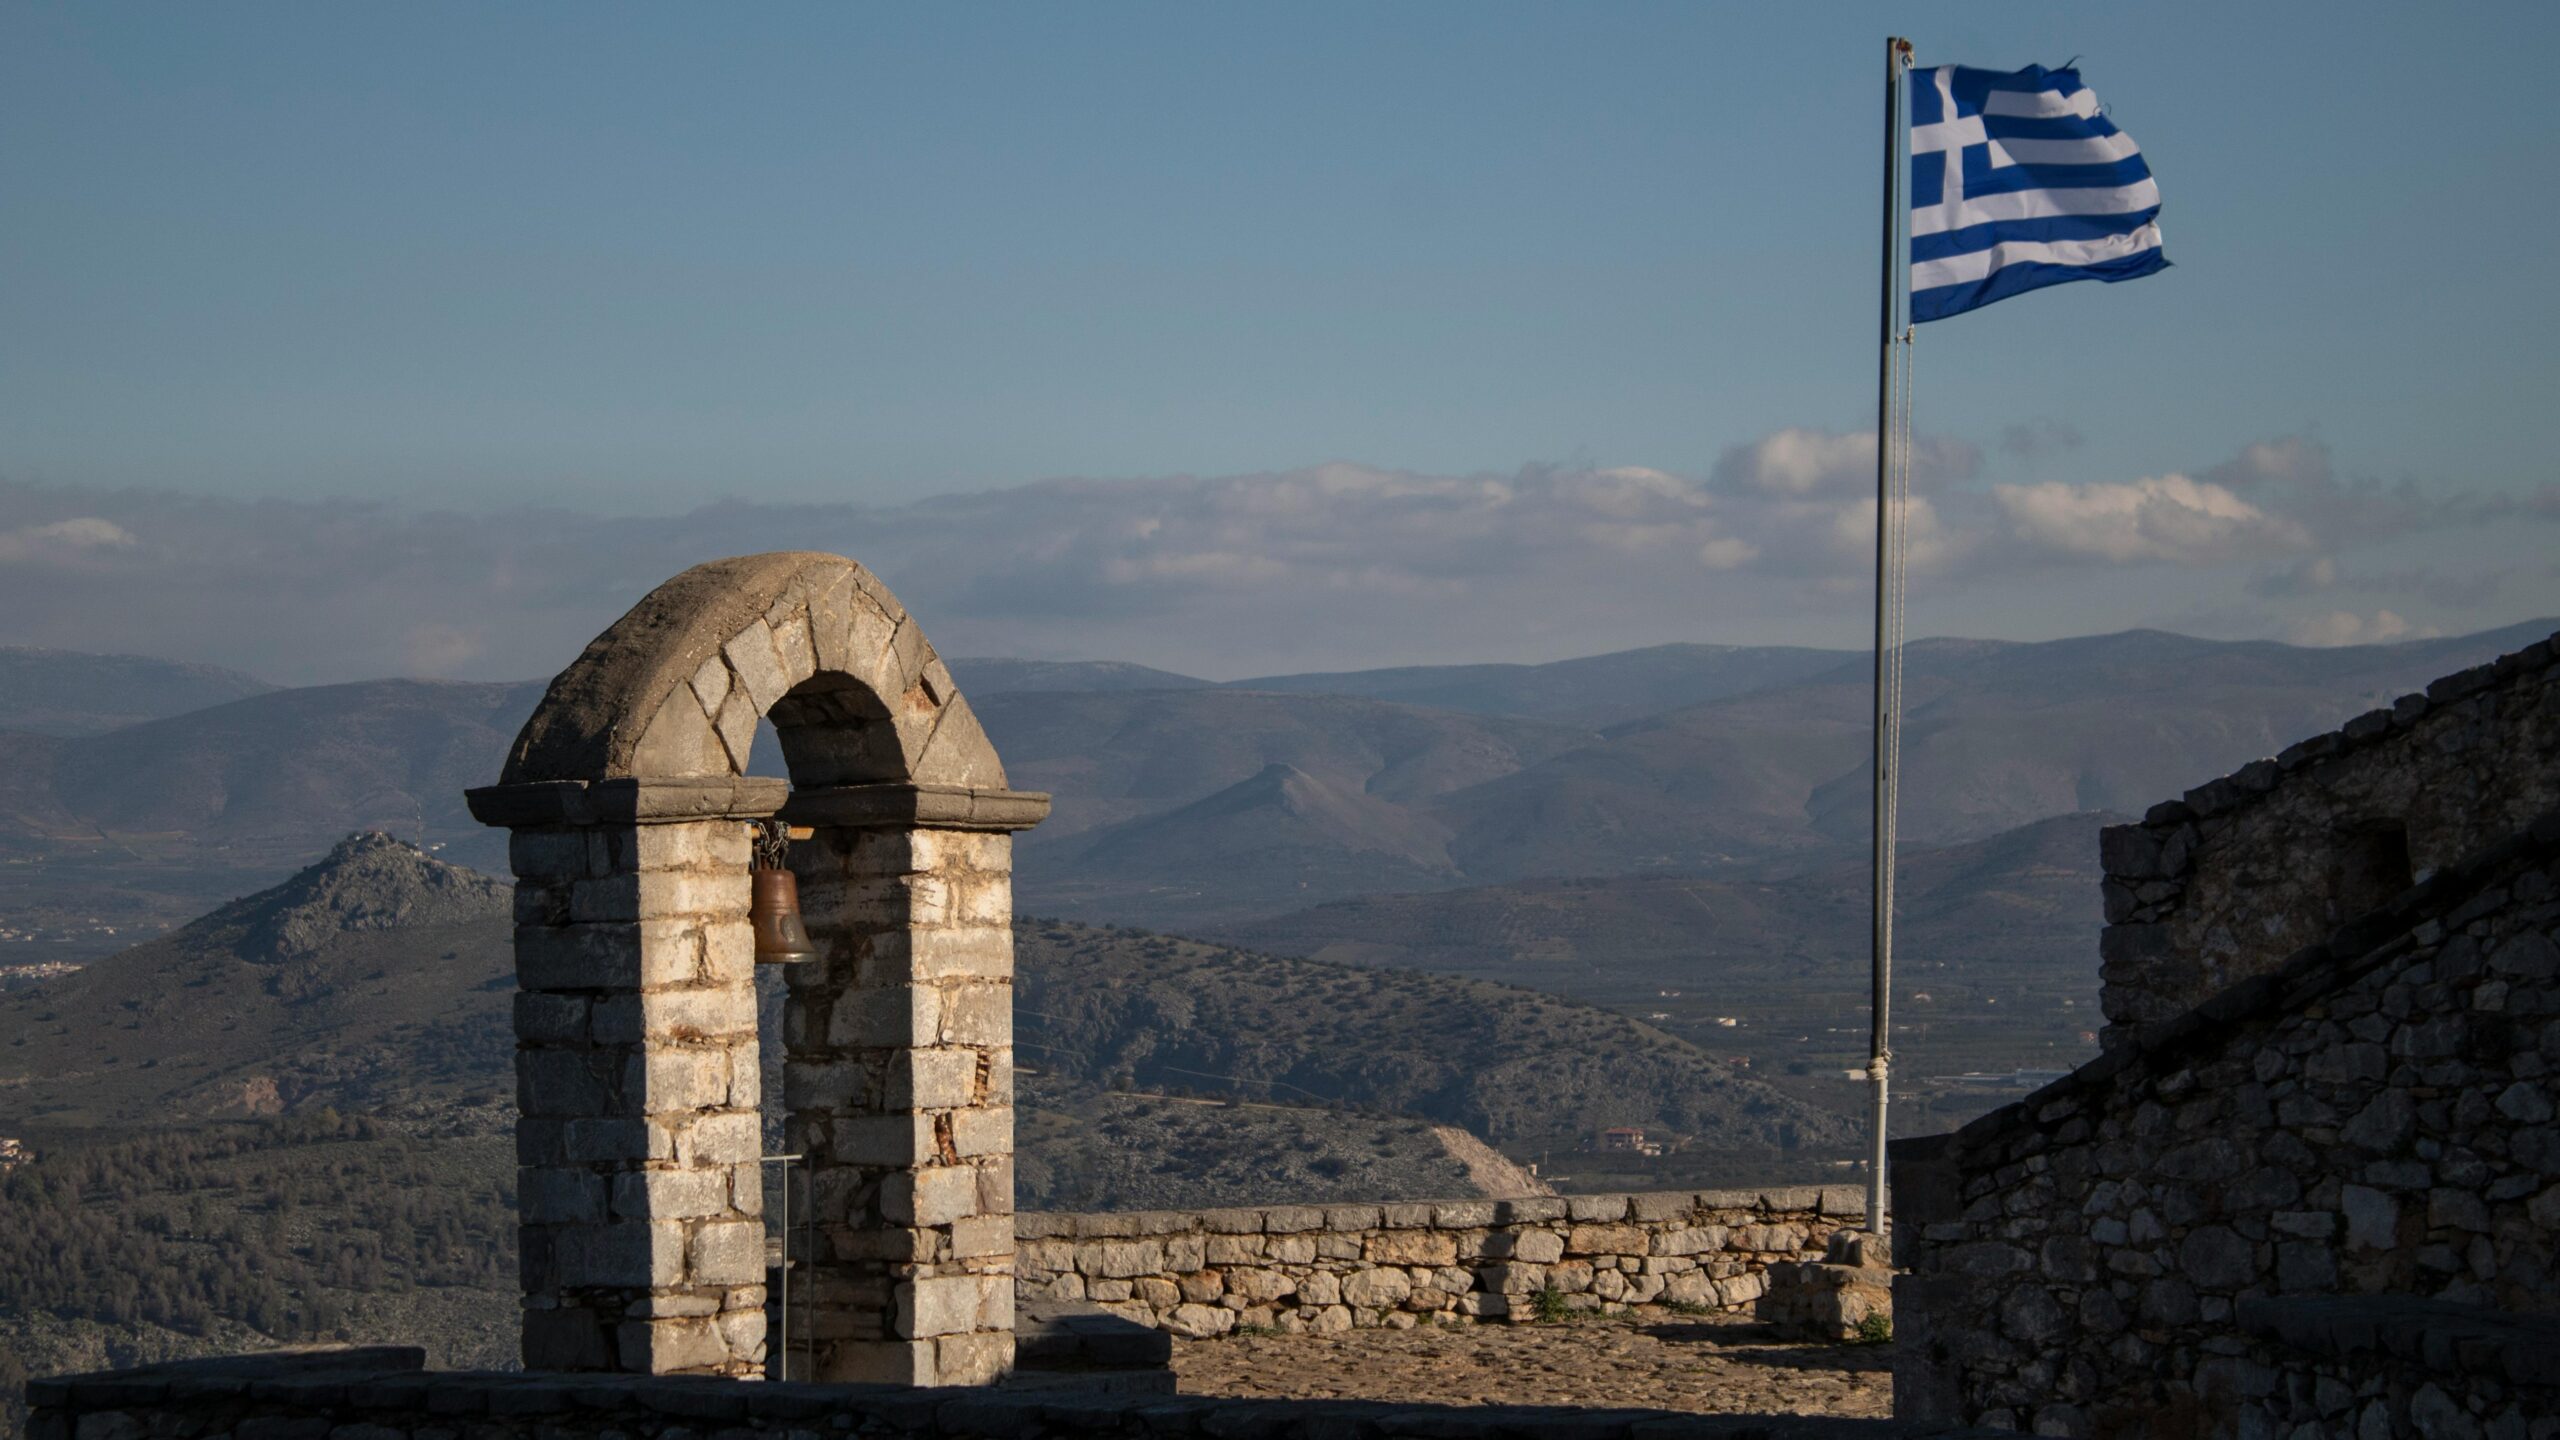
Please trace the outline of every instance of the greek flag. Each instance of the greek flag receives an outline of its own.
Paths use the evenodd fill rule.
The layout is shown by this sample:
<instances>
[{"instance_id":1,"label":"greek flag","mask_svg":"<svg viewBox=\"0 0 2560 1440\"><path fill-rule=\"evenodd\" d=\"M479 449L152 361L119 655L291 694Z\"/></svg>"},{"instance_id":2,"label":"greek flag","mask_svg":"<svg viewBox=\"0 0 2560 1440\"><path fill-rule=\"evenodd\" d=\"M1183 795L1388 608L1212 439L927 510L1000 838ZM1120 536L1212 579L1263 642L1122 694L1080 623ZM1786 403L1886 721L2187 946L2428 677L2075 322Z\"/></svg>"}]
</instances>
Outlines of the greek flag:
<instances>
[{"instance_id":1,"label":"greek flag","mask_svg":"<svg viewBox=\"0 0 2560 1440\"><path fill-rule=\"evenodd\" d=\"M2098 101L2073 69L2026 68L2013 73L1946 65L1917 76L1911 90L1910 319L1915 323L1946 318L2026 291L2076 280L2122 281L2167 268L2157 225L2160 195L2136 144L2099 113Z\"/></svg>"}]
</instances>

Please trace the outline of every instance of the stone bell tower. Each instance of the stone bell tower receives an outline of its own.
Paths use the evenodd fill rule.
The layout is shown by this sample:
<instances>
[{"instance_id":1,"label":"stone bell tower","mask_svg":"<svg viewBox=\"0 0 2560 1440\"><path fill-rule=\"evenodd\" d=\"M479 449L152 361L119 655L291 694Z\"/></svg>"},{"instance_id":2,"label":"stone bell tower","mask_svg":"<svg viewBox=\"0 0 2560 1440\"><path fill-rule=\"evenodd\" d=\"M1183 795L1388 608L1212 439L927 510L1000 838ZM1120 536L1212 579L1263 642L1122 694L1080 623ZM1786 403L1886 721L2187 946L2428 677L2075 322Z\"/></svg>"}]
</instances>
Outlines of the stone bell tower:
<instances>
[{"instance_id":1,"label":"stone bell tower","mask_svg":"<svg viewBox=\"0 0 2560 1440\"><path fill-rule=\"evenodd\" d=\"M814 1244L795 1258L793 1313L811 1316L809 1379L982 1384L1011 1370L1013 1352L1011 835L1046 816L1048 796L1009 790L999 759L942 663L895 598L863 567L834 555L787 552L710 562L667 581L602 634L555 681L516 741L500 783L468 793L475 817L510 830L517 924L518 1149L525 1362L530 1369L762 1375L766 1362L766 1232L762 1212L759 1044L785 1044L786 1144L809 1168ZM783 1036L758 1036L749 909L750 823L777 816L815 832L791 854L817 959L791 967ZM790 781L744 773L760 717L776 727Z\"/></svg>"}]
</instances>

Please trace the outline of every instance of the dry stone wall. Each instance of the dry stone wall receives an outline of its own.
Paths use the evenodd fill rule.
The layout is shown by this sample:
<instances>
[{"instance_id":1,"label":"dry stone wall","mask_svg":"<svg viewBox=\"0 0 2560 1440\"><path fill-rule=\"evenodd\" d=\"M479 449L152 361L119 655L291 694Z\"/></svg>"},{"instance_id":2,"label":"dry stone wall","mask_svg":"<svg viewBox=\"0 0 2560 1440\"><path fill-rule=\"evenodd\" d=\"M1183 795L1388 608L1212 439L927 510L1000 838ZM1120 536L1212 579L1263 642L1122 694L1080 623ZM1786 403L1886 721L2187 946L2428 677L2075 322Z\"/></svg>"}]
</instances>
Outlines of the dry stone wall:
<instances>
[{"instance_id":1,"label":"dry stone wall","mask_svg":"<svg viewBox=\"0 0 2560 1440\"><path fill-rule=\"evenodd\" d=\"M2346 1407L2357 1392L2320 1394L2318 1365L2243 1331L2240 1311L2269 1297L2385 1297L2517 1314L2560 1312L2560 937L2560 815L2551 815L2266 973L2134 1038L2062 1081L1955 1134L1895 1147L1898 1254L1896 1404L1900 1416L2091 1436L2237 1433L2243 1416L2308 1423L2294 1404ZM2450 1378L2440 1384L2467 1414L2482 1396Z\"/></svg>"},{"instance_id":2,"label":"dry stone wall","mask_svg":"<svg viewBox=\"0 0 2560 1440\"><path fill-rule=\"evenodd\" d=\"M1020 1215L1016 1219L1018 1281L1026 1298L1089 1300L1137 1322L1200 1338L1244 1327L1318 1333L1439 1321L1500 1321L1528 1315L1551 1286L1567 1309L1612 1311L1643 1302L1743 1308L1763 1294L1770 1264L1819 1257L1833 1231L1858 1223L1864 1192L1848 1186L1676 1192L1378 1204L1271 1206L1198 1211Z\"/></svg>"},{"instance_id":3,"label":"dry stone wall","mask_svg":"<svg viewBox=\"0 0 2560 1440\"><path fill-rule=\"evenodd\" d=\"M2109 828L2101 837L2107 929L2102 936L2103 1043L2111 1048L2127 1041L2134 1027L2170 1019L2237 981L2265 972L2422 877L2515 832L2560 801L2560 650L2548 639L2481 667L2447 676L2416 693L2151 809L2140 824Z\"/></svg>"}]
</instances>

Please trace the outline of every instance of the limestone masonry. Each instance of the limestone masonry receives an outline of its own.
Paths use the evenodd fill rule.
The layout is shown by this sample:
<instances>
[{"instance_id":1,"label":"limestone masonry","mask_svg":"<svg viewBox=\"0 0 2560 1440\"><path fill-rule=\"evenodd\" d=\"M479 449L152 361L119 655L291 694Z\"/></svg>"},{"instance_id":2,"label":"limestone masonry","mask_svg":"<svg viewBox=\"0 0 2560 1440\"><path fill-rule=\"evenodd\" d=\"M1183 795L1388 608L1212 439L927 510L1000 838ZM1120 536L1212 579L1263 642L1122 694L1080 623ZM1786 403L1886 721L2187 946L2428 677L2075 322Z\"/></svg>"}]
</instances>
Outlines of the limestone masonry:
<instances>
[{"instance_id":1,"label":"limestone masonry","mask_svg":"<svg viewBox=\"0 0 2560 1440\"><path fill-rule=\"evenodd\" d=\"M2153 807L2140 824L2111 828L2101 835L2107 929L2101 937L2103 1044L2122 1045L2135 1027L2176 1017L2232 983L2266 972L2345 922L2391 899L2424 875L2504 838L2560 804L2560 676L2549 640L2441 680L2414 694Z\"/></svg>"},{"instance_id":2,"label":"limestone masonry","mask_svg":"<svg viewBox=\"0 0 2560 1440\"><path fill-rule=\"evenodd\" d=\"M516 892L519 1201L527 1368L755 1376L765 1372L768 1306L747 822L780 815L813 831L791 854L816 959L792 967L784 1025L785 1144L804 1164L816 1222L790 1235L812 1378L923 1384L987 1383L1014 1368L1011 834L1045 815L1048 797L1009 791L998 759L945 668L894 598L857 564L832 556L786 553L703 564L651 592L557 678L519 736L499 785L469 792L475 816L510 829ZM744 774L759 717L774 722L792 782Z\"/></svg>"},{"instance_id":3,"label":"limestone masonry","mask_svg":"<svg viewBox=\"0 0 2560 1440\"><path fill-rule=\"evenodd\" d=\"M1850 1187L1654 1193L1100 1214L1027 1214L1017 1217L1019 1284L1029 1297L1090 1300L1131 1319L1195 1338L1247 1327L1319 1332L1451 1320L1503 1320L1531 1312L1536 1295L1552 1287L1568 1310L1613 1310L1644 1303L1742 1309L1762 1295L1769 1265L1819 1254L1831 1233L1863 1216L1863 1191Z\"/></svg>"},{"instance_id":4,"label":"limestone masonry","mask_svg":"<svg viewBox=\"0 0 2560 1440\"><path fill-rule=\"evenodd\" d=\"M2560 974L2560 810L2549 809L2560 764L2560 699L2548 640L2224 781L2108 835L2109 909L2117 921L2107 967L2114 1045L2071 1076L1954 1134L1895 1146L1897 1416L2075 1436L2560 1435ZM2207 997L2160 1014L2199 987Z\"/></svg>"}]
</instances>

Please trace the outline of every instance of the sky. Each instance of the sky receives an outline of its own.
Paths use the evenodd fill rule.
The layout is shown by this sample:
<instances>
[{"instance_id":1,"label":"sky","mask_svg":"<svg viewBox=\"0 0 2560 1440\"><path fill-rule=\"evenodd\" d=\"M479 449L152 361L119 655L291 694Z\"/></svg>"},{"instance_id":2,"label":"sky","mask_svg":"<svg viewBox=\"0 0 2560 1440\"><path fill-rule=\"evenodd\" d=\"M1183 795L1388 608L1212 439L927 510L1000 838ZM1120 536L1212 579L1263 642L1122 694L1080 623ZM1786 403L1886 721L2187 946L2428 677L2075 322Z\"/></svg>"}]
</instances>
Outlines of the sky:
<instances>
[{"instance_id":1,"label":"sky","mask_svg":"<svg viewBox=\"0 0 2560 1440\"><path fill-rule=\"evenodd\" d=\"M2330 645L2462 632L2560 612L2560 491L2553 478L2560 125L2541 87L2488 61L2560 43L2560 7L2478 6L1010 5L0 6L0 641L212 660L292 683L403 673L486 679L547 674L660 578L715 554L836 549L881 572L947 653L1126 659L1223 678L1288 669L1559 657L1659 642L1866 643L1883 37L1911 33L1922 64L2079 64L2159 177L2170 272L2124 286L2063 286L1922 329L1917 347L1914 632L2028 639L2142 627Z\"/></svg>"}]
</instances>

